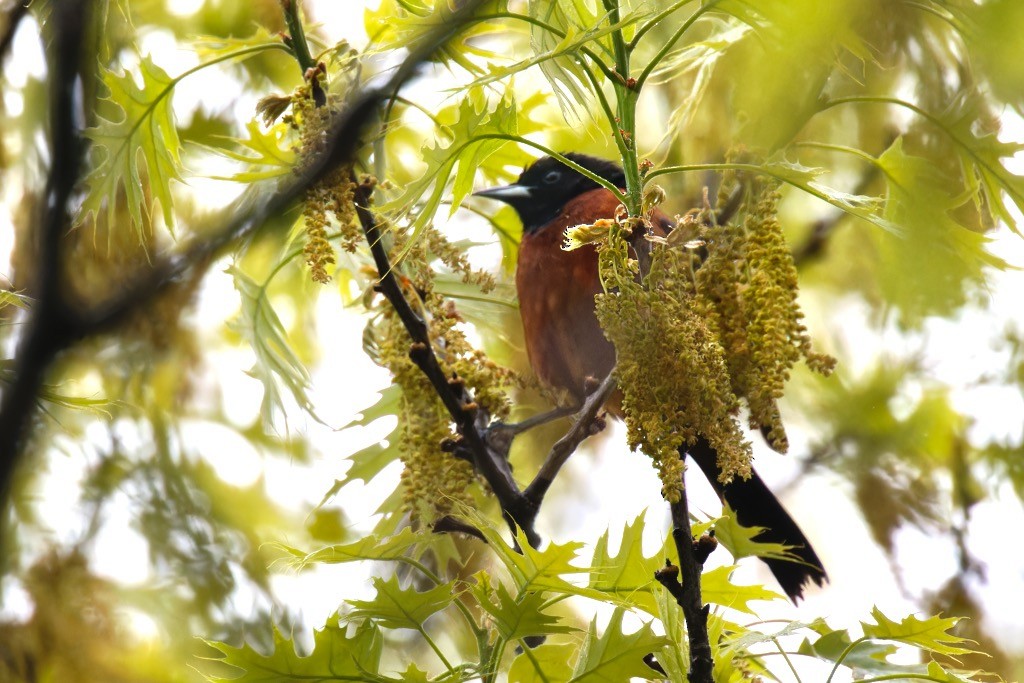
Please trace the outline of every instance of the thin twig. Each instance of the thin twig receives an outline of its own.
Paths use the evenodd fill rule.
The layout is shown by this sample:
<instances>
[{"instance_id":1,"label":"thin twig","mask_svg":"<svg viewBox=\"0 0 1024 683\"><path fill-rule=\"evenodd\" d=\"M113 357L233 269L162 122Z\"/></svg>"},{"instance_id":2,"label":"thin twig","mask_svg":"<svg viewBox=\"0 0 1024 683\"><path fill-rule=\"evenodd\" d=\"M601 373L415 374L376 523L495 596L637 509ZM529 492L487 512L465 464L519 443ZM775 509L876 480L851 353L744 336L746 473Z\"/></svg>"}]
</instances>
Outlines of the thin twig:
<instances>
[{"instance_id":1,"label":"thin twig","mask_svg":"<svg viewBox=\"0 0 1024 683\"><path fill-rule=\"evenodd\" d=\"M583 440L592 435L598 413L605 404L617 385L613 369L594 392L588 396L567 433L554 444L534 479L523 493L534 508L539 508L548 489L561 468Z\"/></svg>"}]
</instances>

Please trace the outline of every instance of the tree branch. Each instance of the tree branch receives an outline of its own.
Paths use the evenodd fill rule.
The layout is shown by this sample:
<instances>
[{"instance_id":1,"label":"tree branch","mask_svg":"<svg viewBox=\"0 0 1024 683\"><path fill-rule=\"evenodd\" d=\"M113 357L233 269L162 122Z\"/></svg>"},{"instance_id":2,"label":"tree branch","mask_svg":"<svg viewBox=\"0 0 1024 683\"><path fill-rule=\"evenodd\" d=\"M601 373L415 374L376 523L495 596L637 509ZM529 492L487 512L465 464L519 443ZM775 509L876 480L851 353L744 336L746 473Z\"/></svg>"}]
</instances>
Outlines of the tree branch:
<instances>
[{"instance_id":1,"label":"tree branch","mask_svg":"<svg viewBox=\"0 0 1024 683\"><path fill-rule=\"evenodd\" d=\"M38 296L17 347L15 364L16 376L0 398L0 505L6 500L18 455L34 411L37 395L47 369L58 351L71 343L78 333L77 319L63 297L64 277L61 267L60 238L69 224L68 204L76 182L84 148L75 121L83 120L75 85L80 80L82 67L93 62L84 56L82 47L90 16L90 3L86 0L68 0L53 6L51 21L53 36L51 44L49 79L50 90L49 135L50 164L41 213L34 236L39 242L35 273L39 284Z\"/></svg>"},{"instance_id":2,"label":"tree branch","mask_svg":"<svg viewBox=\"0 0 1024 683\"><path fill-rule=\"evenodd\" d=\"M685 486L679 502L670 504L673 526L672 535L680 560L679 568L669 565L655 573L655 577L673 596L683 611L686 624L690 655L690 667L687 679L692 683L713 683L713 661L708 634L707 621L710 606L703 604L701 593L701 573L708 551L702 552L702 557L698 557L696 545L692 537ZM677 577L682 573L682 583Z\"/></svg>"},{"instance_id":3,"label":"tree branch","mask_svg":"<svg viewBox=\"0 0 1024 683\"><path fill-rule=\"evenodd\" d=\"M448 377L437 358L430 339L428 325L412 308L404 294L382 241L376 218L369 208L373 185L365 181L357 185L355 200L357 214L371 251L379 277L378 289L393 307L411 338L409 356L431 383L455 424L462 441L458 446L461 452L467 453L474 467L488 482L509 522L522 528L531 545L539 544L539 538L532 527L536 511L527 508L525 499L514 480L506 457L489 448L483 432L491 417L476 404L463 383L454 377Z\"/></svg>"},{"instance_id":4,"label":"tree branch","mask_svg":"<svg viewBox=\"0 0 1024 683\"><path fill-rule=\"evenodd\" d=\"M546 459L533 480L524 493L533 508L539 509L546 493L560 469L580 444L584 440L593 434L598 413L605 404L617 385L613 369L593 393L588 396L567 433L553 445Z\"/></svg>"}]
</instances>

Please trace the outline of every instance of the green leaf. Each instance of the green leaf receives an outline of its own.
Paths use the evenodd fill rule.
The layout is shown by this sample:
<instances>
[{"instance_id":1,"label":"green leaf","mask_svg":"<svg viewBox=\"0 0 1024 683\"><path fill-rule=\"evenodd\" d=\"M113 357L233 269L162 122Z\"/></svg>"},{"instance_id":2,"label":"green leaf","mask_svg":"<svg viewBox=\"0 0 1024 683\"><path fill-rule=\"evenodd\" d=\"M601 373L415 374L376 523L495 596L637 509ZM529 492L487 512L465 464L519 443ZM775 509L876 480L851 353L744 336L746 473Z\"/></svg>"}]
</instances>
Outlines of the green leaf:
<instances>
[{"instance_id":1,"label":"green leaf","mask_svg":"<svg viewBox=\"0 0 1024 683\"><path fill-rule=\"evenodd\" d=\"M740 525L733 510L725 503L722 517L715 522L715 537L732 555L736 560L748 557L756 557L789 560L800 559L788 551L793 547L778 543L759 542L753 539L766 529L762 527L745 527Z\"/></svg>"},{"instance_id":2,"label":"green leaf","mask_svg":"<svg viewBox=\"0 0 1024 683\"><path fill-rule=\"evenodd\" d=\"M213 660L233 667L240 672L232 676L207 675L207 679L214 682L231 681L238 683L281 683L285 681L310 680L365 681L365 672L375 672L379 667L383 642L380 631L368 621L356 629L351 637L346 635L347 627L339 625L337 614L330 618L323 629L314 632L314 649L308 657L299 656L295 651L294 643L274 628L274 646L270 655L264 655L247 645L236 648L223 643L207 641L209 645L223 654L222 658Z\"/></svg>"},{"instance_id":3,"label":"green leaf","mask_svg":"<svg viewBox=\"0 0 1024 683\"><path fill-rule=\"evenodd\" d=\"M781 595L760 585L737 585L731 581L731 576L736 566L724 566L703 571L701 575L701 595L704 602L720 605L756 616L756 612L747 604L753 600L764 600L769 601L782 598Z\"/></svg>"},{"instance_id":4,"label":"green leaf","mask_svg":"<svg viewBox=\"0 0 1024 683\"><path fill-rule=\"evenodd\" d=\"M471 188L474 174L483 161L508 142L501 139L480 139L485 135L519 135L518 120L520 116L511 88L495 103L490 103L482 88L474 88L459 103L455 112L456 121L440 131L439 139L448 138L448 143L425 146L420 150L427 169L420 179L406 186L402 193L382 207L386 211L405 213L415 211L411 224L414 240L432 220L442 200L451 174L456 174L450 212L455 212Z\"/></svg>"},{"instance_id":5,"label":"green leaf","mask_svg":"<svg viewBox=\"0 0 1024 683\"><path fill-rule=\"evenodd\" d=\"M24 310L28 308L31 301L31 297L9 290L0 290L0 309L10 305Z\"/></svg>"},{"instance_id":6,"label":"green leaf","mask_svg":"<svg viewBox=\"0 0 1024 683\"><path fill-rule=\"evenodd\" d=\"M561 593L603 598L600 593L575 586L561 577L566 574L582 574L588 570L570 564L584 544L578 542L571 542L564 544L549 542L544 551L530 547L522 531L517 529L517 543L522 552L519 552L507 544L501 534L481 515L475 515L464 512L471 524L483 533L491 548L509 572L517 588L521 593L546 589Z\"/></svg>"},{"instance_id":7,"label":"green leaf","mask_svg":"<svg viewBox=\"0 0 1024 683\"><path fill-rule=\"evenodd\" d=\"M386 53L415 44L426 34L452 22L452 4L445 1L414 3L403 0L382 0L376 9L364 9L364 27L372 42L369 51ZM496 31L507 31L507 24L492 22L474 22L466 26L435 53L433 59L451 66L458 66L473 74L481 73L481 69L475 61L468 59L467 55L491 56L489 52L479 46L480 41L474 39ZM477 9L477 14L507 12L507 0L488 0Z\"/></svg>"},{"instance_id":8,"label":"green leaf","mask_svg":"<svg viewBox=\"0 0 1024 683\"><path fill-rule=\"evenodd\" d=\"M481 607L490 615L502 638L508 641L536 635L570 633L579 629L562 623L564 618L542 612L548 602L541 591L530 591L514 597L502 583L498 583L493 589L486 575L480 572L473 590Z\"/></svg>"},{"instance_id":9,"label":"green leaf","mask_svg":"<svg viewBox=\"0 0 1024 683\"><path fill-rule=\"evenodd\" d=\"M315 419L321 422L307 393L310 382L309 373L289 343L286 330L271 305L264 285L259 285L235 265L227 269L233 277L235 287L241 298L240 318L229 323L230 328L240 334L251 346L256 356L256 363L248 373L263 384L264 394L261 411L264 428L273 430L273 414L278 411L283 412L283 404L279 384L283 384L299 406Z\"/></svg>"},{"instance_id":10,"label":"green leaf","mask_svg":"<svg viewBox=\"0 0 1024 683\"><path fill-rule=\"evenodd\" d=\"M980 672L966 672L965 674L968 678L959 676L934 661L928 663L927 668L927 673L931 680L941 683L972 683L983 679L975 678L975 674ZM991 675L986 675L984 680L992 680Z\"/></svg>"},{"instance_id":11,"label":"green leaf","mask_svg":"<svg viewBox=\"0 0 1024 683\"><path fill-rule=\"evenodd\" d=\"M414 664L410 664L408 668L401 675L401 681L404 683L429 683L430 681L427 672L421 670Z\"/></svg>"},{"instance_id":12,"label":"green leaf","mask_svg":"<svg viewBox=\"0 0 1024 683\"><path fill-rule=\"evenodd\" d=\"M399 458L401 425L396 422L396 427L380 441L352 454L346 458L353 464L345 473L344 478L337 480L321 501L320 505L324 504L346 485L357 480L368 482L390 464ZM344 429L355 426L366 426L381 418L398 415L402 391L400 385L394 384L381 391L377 402L372 406L362 411L360 417L347 424Z\"/></svg>"},{"instance_id":13,"label":"green leaf","mask_svg":"<svg viewBox=\"0 0 1024 683\"><path fill-rule=\"evenodd\" d=\"M224 138L225 143L236 143L241 148L237 151L226 148L205 147L212 152L245 164L245 169L226 176L209 176L214 179L246 183L251 183L279 177L290 173L294 170L297 160L296 150L285 141L290 129L283 123L275 124L264 133L256 120L252 120L245 125L249 135L247 139Z\"/></svg>"},{"instance_id":14,"label":"green leaf","mask_svg":"<svg viewBox=\"0 0 1024 683\"><path fill-rule=\"evenodd\" d=\"M141 87L137 84L134 76L126 71L119 73L104 68L100 68L100 79L109 91L108 101L116 111L120 121L99 116L97 126L87 129L85 133L101 156L85 180L87 191L81 207L81 220L98 216L105 206L107 224L114 225L118 192L124 190L132 226L140 235L143 231L143 207L147 218L152 218L154 203L159 202L166 225L172 230L174 225L173 204L170 187L171 181L181 181L180 142L174 118L170 94L178 81L170 77L146 55L140 62Z\"/></svg>"},{"instance_id":15,"label":"green leaf","mask_svg":"<svg viewBox=\"0 0 1024 683\"><path fill-rule=\"evenodd\" d=\"M457 596L453 591L453 583L442 584L423 592L401 588L395 575L387 580L377 577L373 579L373 585L378 594L370 601L351 600L346 602L354 609L346 617L350 619L367 618L384 628L393 629L404 628L422 631L427 618L451 605Z\"/></svg>"},{"instance_id":16,"label":"green leaf","mask_svg":"<svg viewBox=\"0 0 1024 683\"><path fill-rule=\"evenodd\" d=\"M853 642L846 631L832 630L820 623L816 629L821 635L815 640L805 639L797 650L801 654L833 662L841 662L846 667L868 673L882 675L896 673L916 673L921 671L920 665L900 665L889 662L887 658L898 650L892 643L879 643L868 640L861 640L851 649Z\"/></svg>"},{"instance_id":17,"label":"green leaf","mask_svg":"<svg viewBox=\"0 0 1024 683\"><path fill-rule=\"evenodd\" d=\"M534 57L514 65L493 71L487 79L503 78L534 65L538 65L556 96L563 113L567 119L583 119L593 99L592 85L581 50L587 46L595 57L611 64L613 60L609 37L612 31L630 26L647 15L639 12L631 12L615 26L606 23L607 17L598 16L589 4L584 2L532 2L528 4L530 17L544 26L531 25L531 41ZM595 78L604 77L595 72Z\"/></svg>"},{"instance_id":18,"label":"green leaf","mask_svg":"<svg viewBox=\"0 0 1024 683\"><path fill-rule=\"evenodd\" d=\"M598 638L596 619L592 622L571 679L573 683L592 683L602 681L609 683L620 683L634 677L657 680L661 676L642 661L646 655L657 651L669 643L665 637L655 635L650 624L645 624L634 633L627 635L622 632L623 607L616 607L603 634Z\"/></svg>"},{"instance_id":19,"label":"green leaf","mask_svg":"<svg viewBox=\"0 0 1024 683\"><path fill-rule=\"evenodd\" d=\"M880 198L871 196L850 194L827 186L819 182L817 178L826 173L826 169L808 167L776 157L760 167L760 171L825 201L848 214L859 217L895 235L900 235L902 231L899 226L881 215L883 203Z\"/></svg>"},{"instance_id":20,"label":"green leaf","mask_svg":"<svg viewBox=\"0 0 1024 683\"><path fill-rule=\"evenodd\" d=\"M338 544L325 547L310 553L304 553L292 548L284 547L295 559L295 564L302 566L314 563L336 564L364 560L395 560L404 557L408 550L424 540L424 535L413 532L408 526L395 535L388 537L370 535L348 544Z\"/></svg>"},{"instance_id":21,"label":"green leaf","mask_svg":"<svg viewBox=\"0 0 1024 683\"><path fill-rule=\"evenodd\" d=\"M485 76L476 80L474 85L482 85L505 80L518 73L537 65L550 83L567 118L585 118L583 113L589 110L588 104L593 102L592 83L584 63L583 48L597 48L599 43L616 31L633 25L645 17L647 13L635 11L629 13L615 24L605 23L605 18L590 14L587 19L575 18L567 26L564 20L555 25L565 36L560 38L553 32L540 27L532 26L533 36L534 56L506 66L492 68ZM566 19L573 9L585 7L583 3L535 3L530 3L531 15L536 19L549 23L559 17Z\"/></svg>"},{"instance_id":22,"label":"green leaf","mask_svg":"<svg viewBox=\"0 0 1024 683\"><path fill-rule=\"evenodd\" d=\"M862 623L865 637L872 638L896 640L932 652L945 655L957 655L974 653L972 649L962 647L958 644L970 641L950 633L960 619L955 617L945 618L934 616L922 620L913 615L908 616L900 622L891 621L876 606L871 613L877 624Z\"/></svg>"},{"instance_id":23,"label":"green leaf","mask_svg":"<svg viewBox=\"0 0 1024 683\"><path fill-rule=\"evenodd\" d=\"M902 138L898 138L876 161L885 173L888 189L883 217L901 228L900 237L880 237L880 256L883 269L878 280L885 299L899 306L907 322L913 323L930 314L948 314L951 309L964 303L966 299L965 289L972 283L979 285L983 282L982 265L1005 269L1007 264L987 251L988 237L959 225L952 217L954 210L970 201L970 195L959 192L953 178L948 178L930 158L909 155L904 150Z\"/></svg>"},{"instance_id":24,"label":"green leaf","mask_svg":"<svg viewBox=\"0 0 1024 683\"><path fill-rule=\"evenodd\" d=\"M578 646L571 644L546 643L536 648L524 648L523 652L513 661L509 671L509 683L566 683L572 678L572 667L570 663L578 651Z\"/></svg>"},{"instance_id":25,"label":"green leaf","mask_svg":"<svg viewBox=\"0 0 1024 683\"><path fill-rule=\"evenodd\" d=\"M643 515L639 515L632 523L624 527L618 553L613 556L608 551L610 531L606 531L597 541L591 565L589 587L602 592L621 603L637 607L655 616L659 613L653 587L659 585L653 575L664 563L664 558L657 554L651 557L644 556L642 549Z\"/></svg>"}]
</instances>

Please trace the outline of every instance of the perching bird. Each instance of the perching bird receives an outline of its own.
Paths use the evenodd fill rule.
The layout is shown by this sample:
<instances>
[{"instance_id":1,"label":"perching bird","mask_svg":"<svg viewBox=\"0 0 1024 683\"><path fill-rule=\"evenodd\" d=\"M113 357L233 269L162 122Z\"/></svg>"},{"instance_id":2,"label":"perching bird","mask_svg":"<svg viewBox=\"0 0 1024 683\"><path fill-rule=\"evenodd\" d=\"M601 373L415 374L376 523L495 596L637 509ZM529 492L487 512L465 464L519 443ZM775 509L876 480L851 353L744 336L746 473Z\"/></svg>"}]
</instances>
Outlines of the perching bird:
<instances>
[{"instance_id":1,"label":"perching bird","mask_svg":"<svg viewBox=\"0 0 1024 683\"><path fill-rule=\"evenodd\" d=\"M562 250L565 229L613 217L620 203L613 193L552 157L543 157L527 168L513 185L478 191L476 195L501 201L514 207L524 226L515 278L527 350L532 369L543 383L565 391L582 403L588 383L605 378L615 364L615 349L602 332L595 313L595 295L602 292L595 249L590 245L571 251ZM755 472L747 479L735 478L728 485L720 483L716 452L702 439L686 450L719 495L732 507L741 525L766 529L754 540L790 545L799 562L770 558L764 560L788 596L796 602L809 582L821 585L827 578L824 568L802 531ZM577 153L568 153L563 156L621 188L626 184L622 169L612 162ZM656 210L653 215L656 230L668 232L674 224L666 215Z\"/></svg>"}]
</instances>

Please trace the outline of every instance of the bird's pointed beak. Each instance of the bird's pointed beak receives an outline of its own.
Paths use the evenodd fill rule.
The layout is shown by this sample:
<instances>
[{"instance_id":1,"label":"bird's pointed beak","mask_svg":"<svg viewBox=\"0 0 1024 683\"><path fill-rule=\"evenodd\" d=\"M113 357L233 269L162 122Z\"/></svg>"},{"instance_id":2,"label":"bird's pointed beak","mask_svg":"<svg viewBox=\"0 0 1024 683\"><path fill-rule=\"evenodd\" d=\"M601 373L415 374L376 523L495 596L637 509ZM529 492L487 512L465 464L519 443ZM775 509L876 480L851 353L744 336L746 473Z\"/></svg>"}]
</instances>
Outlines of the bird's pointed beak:
<instances>
[{"instance_id":1,"label":"bird's pointed beak","mask_svg":"<svg viewBox=\"0 0 1024 683\"><path fill-rule=\"evenodd\" d=\"M483 197L493 199L511 204L523 200L529 199L533 196L531 188L523 185L513 184L511 185L485 189L473 193L473 196Z\"/></svg>"}]
</instances>

